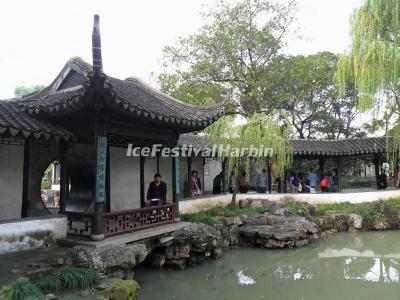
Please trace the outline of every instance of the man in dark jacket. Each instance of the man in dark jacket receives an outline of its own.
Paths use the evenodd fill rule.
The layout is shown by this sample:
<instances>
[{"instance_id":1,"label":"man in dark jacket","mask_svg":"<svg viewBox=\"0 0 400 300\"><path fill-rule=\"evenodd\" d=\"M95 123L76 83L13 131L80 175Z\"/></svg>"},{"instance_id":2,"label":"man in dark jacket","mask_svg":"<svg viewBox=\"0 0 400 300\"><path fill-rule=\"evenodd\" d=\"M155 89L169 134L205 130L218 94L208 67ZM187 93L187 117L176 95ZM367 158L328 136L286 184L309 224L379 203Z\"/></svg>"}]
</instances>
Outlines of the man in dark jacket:
<instances>
[{"instance_id":1,"label":"man in dark jacket","mask_svg":"<svg viewBox=\"0 0 400 300\"><path fill-rule=\"evenodd\" d=\"M154 176L154 181L150 183L147 194L148 205L152 206L155 205L162 205L166 203L167 186L165 182L161 181L161 175L157 172Z\"/></svg>"}]
</instances>

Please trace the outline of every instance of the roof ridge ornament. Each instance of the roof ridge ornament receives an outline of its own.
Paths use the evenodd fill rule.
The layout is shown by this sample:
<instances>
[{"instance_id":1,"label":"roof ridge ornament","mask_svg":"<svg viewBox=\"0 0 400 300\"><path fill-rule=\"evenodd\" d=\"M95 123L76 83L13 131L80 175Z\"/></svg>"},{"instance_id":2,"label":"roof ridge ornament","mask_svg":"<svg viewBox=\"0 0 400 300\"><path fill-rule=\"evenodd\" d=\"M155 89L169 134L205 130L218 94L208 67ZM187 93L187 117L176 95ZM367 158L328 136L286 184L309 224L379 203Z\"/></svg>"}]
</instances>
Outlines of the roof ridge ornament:
<instances>
[{"instance_id":1,"label":"roof ridge ornament","mask_svg":"<svg viewBox=\"0 0 400 300\"><path fill-rule=\"evenodd\" d=\"M100 16L96 14L94 17L93 29L92 38L92 53L93 67L94 75L100 75L103 71L102 61L101 44L100 27L99 20Z\"/></svg>"}]
</instances>

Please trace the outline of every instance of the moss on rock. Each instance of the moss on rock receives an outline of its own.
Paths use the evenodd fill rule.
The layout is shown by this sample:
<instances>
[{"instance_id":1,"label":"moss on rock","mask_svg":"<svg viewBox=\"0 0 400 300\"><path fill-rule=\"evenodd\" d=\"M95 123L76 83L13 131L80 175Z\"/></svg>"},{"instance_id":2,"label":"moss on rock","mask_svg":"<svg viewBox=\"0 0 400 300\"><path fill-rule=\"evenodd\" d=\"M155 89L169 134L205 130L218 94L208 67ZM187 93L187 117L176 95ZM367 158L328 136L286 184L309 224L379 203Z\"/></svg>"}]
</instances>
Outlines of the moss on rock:
<instances>
[{"instance_id":1,"label":"moss on rock","mask_svg":"<svg viewBox=\"0 0 400 300\"><path fill-rule=\"evenodd\" d=\"M106 299L113 300L137 300L139 297L139 293L140 287L138 283L134 280L124 280L120 279L115 281L112 285L104 290L103 293Z\"/></svg>"}]
</instances>

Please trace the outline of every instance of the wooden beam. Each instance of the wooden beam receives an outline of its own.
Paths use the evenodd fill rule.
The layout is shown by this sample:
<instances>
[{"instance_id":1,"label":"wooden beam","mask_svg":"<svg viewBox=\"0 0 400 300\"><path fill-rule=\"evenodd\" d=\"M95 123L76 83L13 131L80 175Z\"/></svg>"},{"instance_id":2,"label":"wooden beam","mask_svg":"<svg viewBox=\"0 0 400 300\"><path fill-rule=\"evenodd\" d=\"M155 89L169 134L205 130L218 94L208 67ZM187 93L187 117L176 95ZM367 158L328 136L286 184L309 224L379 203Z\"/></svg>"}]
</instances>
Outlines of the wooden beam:
<instances>
[{"instance_id":1,"label":"wooden beam","mask_svg":"<svg viewBox=\"0 0 400 300\"><path fill-rule=\"evenodd\" d=\"M68 180L67 169L65 164L66 152L66 145L64 141L60 141L59 145L60 159L60 209L59 213L64 213L65 211L66 203L68 194L69 186Z\"/></svg>"},{"instance_id":2,"label":"wooden beam","mask_svg":"<svg viewBox=\"0 0 400 300\"><path fill-rule=\"evenodd\" d=\"M338 157L337 160L337 174L336 174L338 181L338 192L341 192L342 190L342 182L341 178L342 168L342 161L341 157Z\"/></svg>"},{"instance_id":3,"label":"wooden beam","mask_svg":"<svg viewBox=\"0 0 400 300\"><path fill-rule=\"evenodd\" d=\"M96 180L95 203L94 214L93 218L92 227L91 239L96 241L105 239L104 228L104 222L103 218L104 210L104 203L107 197L106 187L107 159L107 136L104 130L97 129L95 134L96 164Z\"/></svg>"},{"instance_id":4,"label":"wooden beam","mask_svg":"<svg viewBox=\"0 0 400 300\"><path fill-rule=\"evenodd\" d=\"M378 153L375 153L373 157L373 161L375 170L376 184L378 190L379 188L379 176L380 172L379 168L380 164L380 157Z\"/></svg>"},{"instance_id":5,"label":"wooden beam","mask_svg":"<svg viewBox=\"0 0 400 300\"><path fill-rule=\"evenodd\" d=\"M179 219L179 195L180 191L179 172L179 165L180 167L179 157L172 157L172 180L173 202L176 206L175 207L175 217Z\"/></svg>"},{"instance_id":6,"label":"wooden beam","mask_svg":"<svg viewBox=\"0 0 400 300\"><path fill-rule=\"evenodd\" d=\"M146 198L145 191L145 173L144 175L145 167L145 160L146 158L142 156L140 156L140 196L141 206L142 208L146 206L146 201L145 196Z\"/></svg>"},{"instance_id":7,"label":"wooden beam","mask_svg":"<svg viewBox=\"0 0 400 300\"><path fill-rule=\"evenodd\" d=\"M187 195L185 196L190 197L191 197L191 179L192 163L192 159L191 157L187 157Z\"/></svg>"},{"instance_id":8,"label":"wooden beam","mask_svg":"<svg viewBox=\"0 0 400 300\"><path fill-rule=\"evenodd\" d=\"M21 218L24 218L28 216L28 204L29 176L29 170L30 150L30 139L29 137L25 139L24 144L24 152L23 173L23 180L22 197Z\"/></svg>"}]
</instances>

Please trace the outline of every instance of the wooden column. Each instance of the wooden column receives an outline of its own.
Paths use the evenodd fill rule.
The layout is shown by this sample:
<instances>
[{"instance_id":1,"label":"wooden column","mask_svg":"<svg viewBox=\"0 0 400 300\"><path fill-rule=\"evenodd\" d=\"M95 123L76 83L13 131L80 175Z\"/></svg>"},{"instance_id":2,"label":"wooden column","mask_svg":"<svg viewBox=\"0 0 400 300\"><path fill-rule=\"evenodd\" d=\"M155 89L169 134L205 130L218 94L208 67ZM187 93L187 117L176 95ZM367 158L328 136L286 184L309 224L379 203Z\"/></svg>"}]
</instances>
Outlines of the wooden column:
<instances>
[{"instance_id":1,"label":"wooden column","mask_svg":"<svg viewBox=\"0 0 400 300\"><path fill-rule=\"evenodd\" d=\"M29 137L25 139L24 144L24 152L23 173L23 178L22 197L21 218L24 218L28 216L28 200L29 180L29 171L30 151L30 141L31 139Z\"/></svg>"},{"instance_id":2,"label":"wooden column","mask_svg":"<svg viewBox=\"0 0 400 300\"><path fill-rule=\"evenodd\" d=\"M145 176L144 172L145 168L145 162L146 158L144 156L140 155L140 196L141 206L142 208L146 206L146 202L145 187Z\"/></svg>"},{"instance_id":3,"label":"wooden column","mask_svg":"<svg viewBox=\"0 0 400 300\"><path fill-rule=\"evenodd\" d=\"M336 176L337 174L338 184L338 192L341 192L342 190L341 174L342 172L342 161L341 157L338 157L337 160L337 172Z\"/></svg>"},{"instance_id":4,"label":"wooden column","mask_svg":"<svg viewBox=\"0 0 400 300\"><path fill-rule=\"evenodd\" d=\"M107 165L107 137L106 133L102 130L96 130L96 183L95 205L92 228L91 240L103 240L105 236L104 235L104 222L103 218L104 208L104 202L106 201L107 193L106 189Z\"/></svg>"},{"instance_id":5,"label":"wooden column","mask_svg":"<svg viewBox=\"0 0 400 300\"><path fill-rule=\"evenodd\" d=\"M380 169L379 171L380 161L380 157L378 153L375 153L373 157L373 161L375 169L375 173L377 189L379 189L379 177Z\"/></svg>"},{"instance_id":6,"label":"wooden column","mask_svg":"<svg viewBox=\"0 0 400 300\"><path fill-rule=\"evenodd\" d=\"M176 210L175 217L179 219L179 204L180 184L180 179L179 181L180 175L180 161L179 156L177 157L172 157L172 179L173 203L175 203L175 212Z\"/></svg>"},{"instance_id":7,"label":"wooden column","mask_svg":"<svg viewBox=\"0 0 400 300\"><path fill-rule=\"evenodd\" d=\"M66 203L68 195L69 187L68 177L67 170L65 163L66 153L66 145L64 141L60 141L59 146L60 151L61 155L60 162L60 209L59 213L64 213L65 211Z\"/></svg>"},{"instance_id":8,"label":"wooden column","mask_svg":"<svg viewBox=\"0 0 400 300\"><path fill-rule=\"evenodd\" d=\"M267 168L267 183L268 191L271 195L272 191L272 178L271 165L272 164L268 163Z\"/></svg>"},{"instance_id":9,"label":"wooden column","mask_svg":"<svg viewBox=\"0 0 400 300\"><path fill-rule=\"evenodd\" d=\"M319 159L320 178L322 179L324 175L324 167L325 159L321 157Z\"/></svg>"},{"instance_id":10,"label":"wooden column","mask_svg":"<svg viewBox=\"0 0 400 300\"><path fill-rule=\"evenodd\" d=\"M187 195L185 196L190 197L191 197L191 173L192 169L191 164L192 166L192 161L191 157L187 157Z\"/></svg>"}]
</instances>

